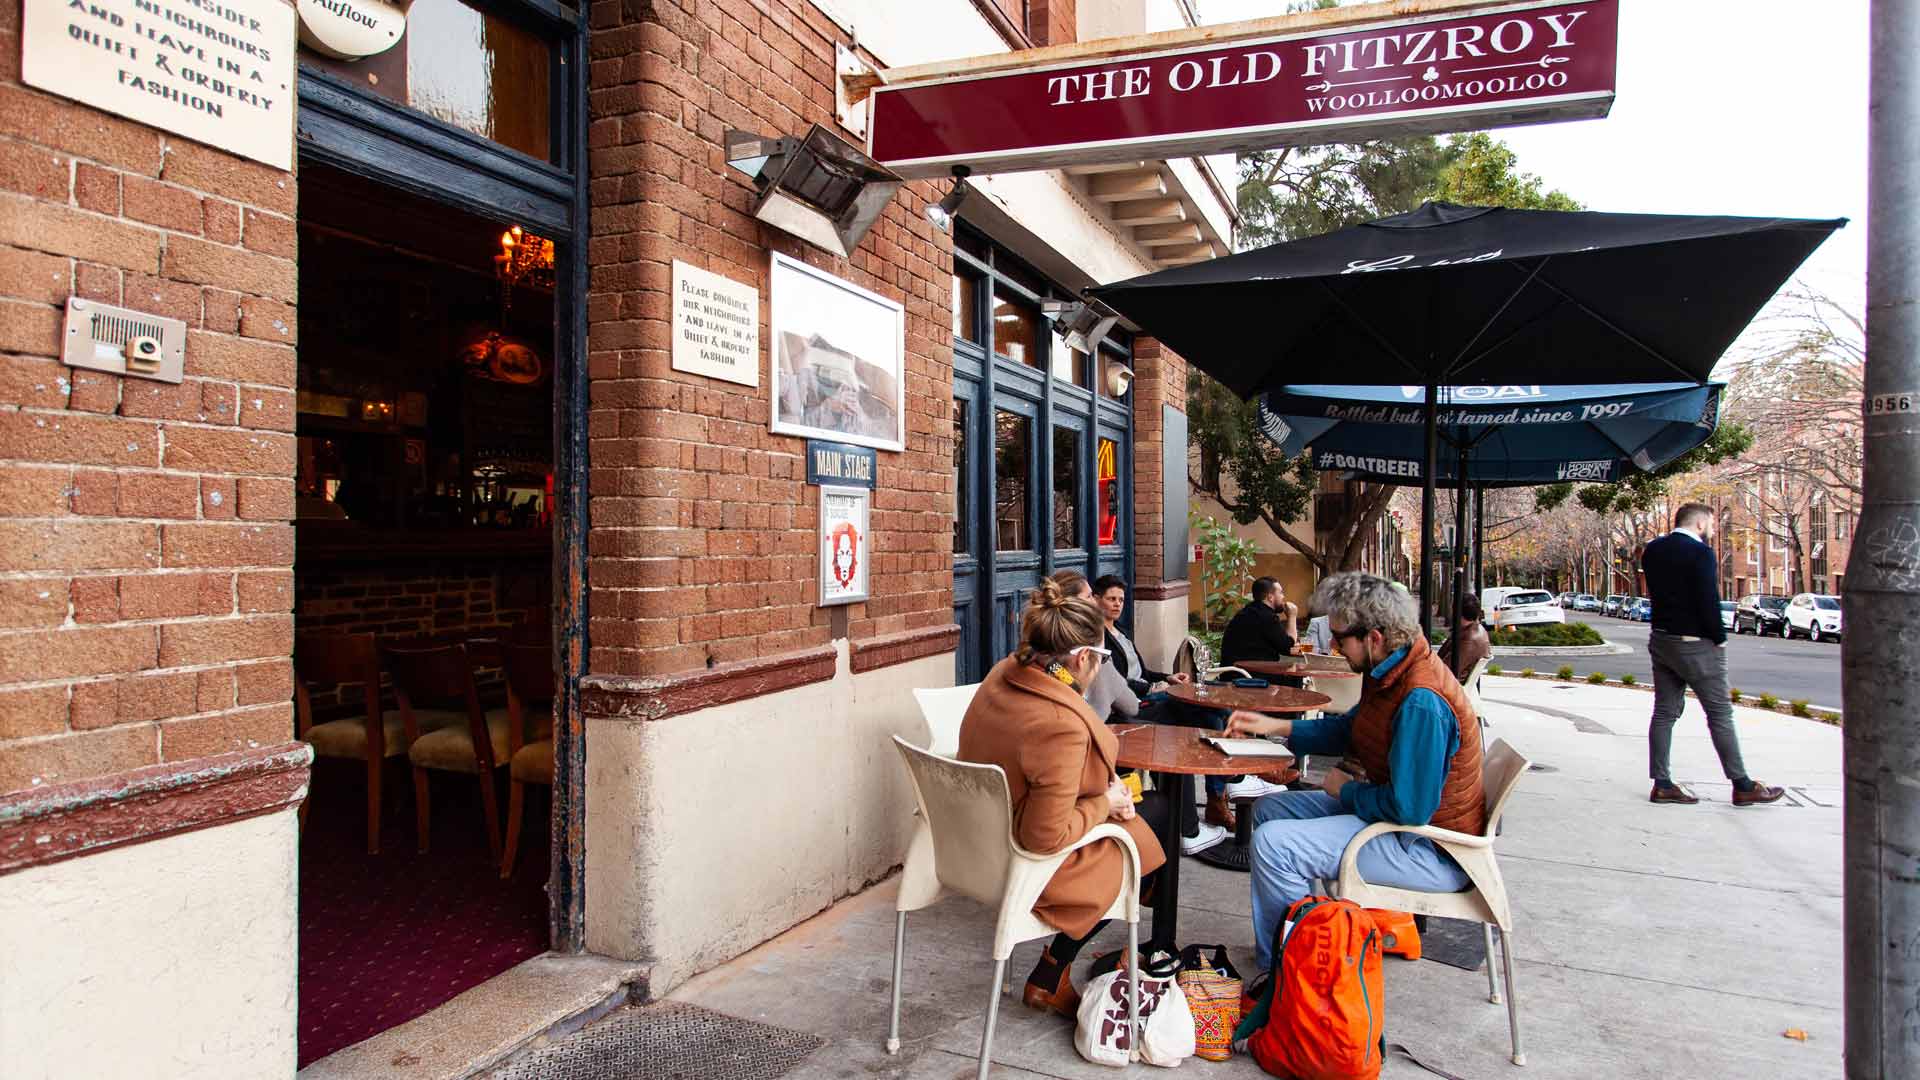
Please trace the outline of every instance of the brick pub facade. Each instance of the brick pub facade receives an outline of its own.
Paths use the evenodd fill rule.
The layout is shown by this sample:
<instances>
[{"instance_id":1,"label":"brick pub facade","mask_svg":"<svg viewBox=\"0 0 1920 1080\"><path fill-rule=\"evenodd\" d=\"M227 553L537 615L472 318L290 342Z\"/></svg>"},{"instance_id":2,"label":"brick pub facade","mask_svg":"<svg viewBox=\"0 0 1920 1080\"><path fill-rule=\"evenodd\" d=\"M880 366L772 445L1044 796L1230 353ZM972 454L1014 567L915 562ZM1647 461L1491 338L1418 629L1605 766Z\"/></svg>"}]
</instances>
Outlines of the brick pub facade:
<instances>
[{"instance_id":1,"label":"brick pub facade","mask_svg":"<svg viewBox=\"0 0 1920 1080\"><path fill-rule=\"evenodd\" d=\"M941 0L904 12L878 0L598 0L585 8L502 0L472 10L526 19L556 50L550 154L527 161L377 99L364 69L302 53L298 165L283 171L23 84L21 0L0 1L0 914L0 1074L168 1075L276 1076L294 1072L301 801L327 779L295 732L296 631L496 631L550 607L560 688L554 738L551 946L647 964L646 990L658 994L888 875L905 850L909 796L886 735L921 731L910 689L950 684L1004 644L998 616L968 616L955 565L981 567L986 612L1032 576L1065 566L1132 577L1136 638L1162 664L1185 628L1184 478L1163 468L1184 459L1185 365L1148 339L1119 335L1111 352L1059 367L1040 300L1226 250L1230 195L1204 162L1140 163L1162 182L1157 221L1093 195L1092 172L982 177L955 233L937 230L923 211L949 183L908 183L847 259L755 220L751 185L723 161L726 129L794 135L836 123L835 45L883 67L1174 26L1192 15L1172 0L1077 14L1071 1ZM517 223L502 176L549 200L556 244L552 540L513 554L551 584L517 592L467 550L347 557L316 539L301 504L308 373L333 357L303 352L301 305L321 287L304 208L346 178L457 202L492 222ZM904 449L878 451L869 600L841 608L817 606L818 489L806 482L805 440L771 433L769 380L750 388L673 370L671 270L676 259L758 290L761 349L769 351L770 258L777 251L902 305L905 313ZM63 365L62 312L77 297L186 322L185 378L176 385ZM1117 451L1118 535L1094 537L1098 438ZM1009 549L997 495L1017 487L1035 513L1024 549ZM987 388L988 420L956 427L956 364ZM1018 376L1030 387L1029 429L995 424ZM1110 362L1132 367L1132 389L1115 396L1101 379ZM436 174L455 146L481 162ZM1142 239L1178 223L1180 248ZM377 115L379 139L342 134Z\"/></svg>"}]
</instances>

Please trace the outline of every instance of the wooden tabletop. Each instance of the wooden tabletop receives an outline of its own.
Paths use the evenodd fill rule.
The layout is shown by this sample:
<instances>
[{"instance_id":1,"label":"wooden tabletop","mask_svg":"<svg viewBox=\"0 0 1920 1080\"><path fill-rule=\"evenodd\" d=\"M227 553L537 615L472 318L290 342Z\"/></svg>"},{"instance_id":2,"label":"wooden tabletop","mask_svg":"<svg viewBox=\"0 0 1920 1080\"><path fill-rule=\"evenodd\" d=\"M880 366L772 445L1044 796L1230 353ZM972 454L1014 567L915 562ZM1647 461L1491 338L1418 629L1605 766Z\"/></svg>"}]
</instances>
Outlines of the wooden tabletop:
<instances>
[{"instance_id":1,"label":"wooden tabletop","mask_svg":"<svg viewBox=\"0 0 1920 1080\"><path fill-rule=\"evenodd\" d=\"M1201 684L1171 684L1167 690L1169 697L1186 703L1209 708L1236 709L1279 714L1304 712L1320 708L1330 703L1331 698L1326 694L1285 686L1271 686L1264 688L1244 688L1231 685Z\"/></svg>"},{"instance_id":2,"label":"wooden tabletop","mask_svg":"<svg viewBox=\"0 0 1920 1080\"><path fill-rule=\"evenodd\" d=\"M1119 740L1118 766L1146 771L1195 775L1233 775L1269 772L1290 766L1293 755L1231 757L1201 742L1202 737L1220 734L1205 729L1159 724L1115 728Z\"/></svg>"},{"instance_id":3,"label":"wooden tabletop","mask_svg":"<svg viewBox=\"0 0 1920 1080\"><path fill-rule=\"evenodd\" d=\"M1359 674L1346 668L1338 669L1310 667L1304 661L1296 659L1275 661L1243 661L1233 666L1239 667L1253 675L1264 677L1296 677L1310 676L1316 678L1358 678Z\"/></svg>"}]
</instances>

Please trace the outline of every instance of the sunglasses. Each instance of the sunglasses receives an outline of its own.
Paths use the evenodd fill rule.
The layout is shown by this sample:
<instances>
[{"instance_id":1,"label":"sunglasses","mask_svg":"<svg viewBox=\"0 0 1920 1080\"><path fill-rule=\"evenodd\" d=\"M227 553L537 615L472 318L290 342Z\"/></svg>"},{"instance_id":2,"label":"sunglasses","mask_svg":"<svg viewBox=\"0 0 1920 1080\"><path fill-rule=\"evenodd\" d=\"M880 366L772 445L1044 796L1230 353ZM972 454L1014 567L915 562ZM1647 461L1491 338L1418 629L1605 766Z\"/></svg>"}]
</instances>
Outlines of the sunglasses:
<instances>
[{"instance_id":1,"label":"sunglasses","mask_svg":"<svg viewBox=\"0 0 1920 1080\"><path fill-rule=\"evenodd\" d=\"M1073 648L1069 652L1069 656L1076 656L1083 652L1093 652L1104 660L1110 658L1112 654L1111 650L1099 646L1085 645Z\"/></svg>"},{"instance_id":2,"label":"sunglasses","mask_svg":"<svg viewBox=\"0 0 1920 1080\"><path fill-rule=\"evenodd\" d=\"M1342 630L1329 630L1334 641L1351 638L1363 638L1371 632L1370 628L1363 626L1355 626Z\"/></svg>"}]
</instances>

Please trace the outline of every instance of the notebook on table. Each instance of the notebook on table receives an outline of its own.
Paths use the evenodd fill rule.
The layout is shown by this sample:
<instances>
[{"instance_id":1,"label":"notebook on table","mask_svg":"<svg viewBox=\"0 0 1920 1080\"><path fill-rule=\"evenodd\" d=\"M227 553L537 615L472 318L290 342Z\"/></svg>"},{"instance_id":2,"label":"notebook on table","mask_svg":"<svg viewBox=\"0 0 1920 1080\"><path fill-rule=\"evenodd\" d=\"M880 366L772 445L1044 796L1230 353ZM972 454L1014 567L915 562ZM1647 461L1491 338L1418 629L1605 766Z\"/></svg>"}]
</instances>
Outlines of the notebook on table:
<instances>
[{"instance_id":1,"label":"notebook on table","mask_svg":"<svg viewBox=\"0 0 1920 1080\"><path fill-rule=\"evenodd\" d=\"M1200 741L1229 756L1262 757L1294 757L1293 753L1285 744L1256 738L1236 738L1203 736Z\"/></svg>"}]
</instances>

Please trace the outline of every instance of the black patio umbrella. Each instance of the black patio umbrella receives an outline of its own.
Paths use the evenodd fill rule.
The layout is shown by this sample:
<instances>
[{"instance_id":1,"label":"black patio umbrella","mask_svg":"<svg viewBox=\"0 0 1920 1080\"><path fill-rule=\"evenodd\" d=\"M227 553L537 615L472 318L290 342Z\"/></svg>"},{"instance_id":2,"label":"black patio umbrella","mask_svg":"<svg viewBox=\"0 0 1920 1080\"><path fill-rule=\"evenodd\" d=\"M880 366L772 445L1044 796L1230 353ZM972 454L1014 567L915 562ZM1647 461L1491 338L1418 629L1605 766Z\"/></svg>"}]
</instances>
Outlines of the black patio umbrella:
<instances>
[{"instance_id":1,"label":"black patio umbrella","mask_svg":"<svg viewBox=\"0 0 1920 1080\"><path fill-rule=\"evenodd\" d=\"M1705 381L1725 350L1812 251L1846 221L1515 210L1432 202L1412 211L1324 234L1098 287L1088 292L1243 398L1287 384L1324 382L1422 386L1428 414L1424 477L1435 475L1437 388L1442 385L1564 384ZM1422 604L1432 596L1423 527ZM1423 525L1432 518L1433 489L1429 478L1423 496Z\"/></svg>"}]
</instances>

